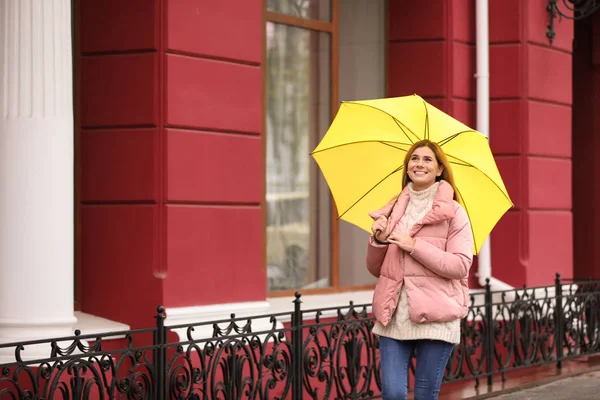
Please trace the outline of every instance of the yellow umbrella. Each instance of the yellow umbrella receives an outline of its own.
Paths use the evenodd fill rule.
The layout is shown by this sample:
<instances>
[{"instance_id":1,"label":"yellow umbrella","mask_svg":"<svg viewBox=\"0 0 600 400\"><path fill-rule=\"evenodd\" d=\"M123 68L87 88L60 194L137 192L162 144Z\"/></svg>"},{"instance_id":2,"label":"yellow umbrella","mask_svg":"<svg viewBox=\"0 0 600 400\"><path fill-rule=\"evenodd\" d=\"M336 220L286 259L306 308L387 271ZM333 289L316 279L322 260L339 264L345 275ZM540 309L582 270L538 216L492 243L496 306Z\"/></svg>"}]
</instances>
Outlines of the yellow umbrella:
<instances>
[{"instance_id":1,"label":"yellow umbrella","mask_svg":"<svg viewBox=\"0 0 600 400\"><path fill-rule=\"evenodd\" d=\"M406 153L412 144L424 138L439 143L451 163L459 200L467 212L471 222L475 242L474 254L478 253L485 240L504 213L513 206L497 167L486 137L436 108L417 95L362 101L343 102L327 133L312 154L319 166L332 193L340 218L369 232L373 221L367 214L382 207L401 191L403 163Z\"/></svg>"}]
</instances>

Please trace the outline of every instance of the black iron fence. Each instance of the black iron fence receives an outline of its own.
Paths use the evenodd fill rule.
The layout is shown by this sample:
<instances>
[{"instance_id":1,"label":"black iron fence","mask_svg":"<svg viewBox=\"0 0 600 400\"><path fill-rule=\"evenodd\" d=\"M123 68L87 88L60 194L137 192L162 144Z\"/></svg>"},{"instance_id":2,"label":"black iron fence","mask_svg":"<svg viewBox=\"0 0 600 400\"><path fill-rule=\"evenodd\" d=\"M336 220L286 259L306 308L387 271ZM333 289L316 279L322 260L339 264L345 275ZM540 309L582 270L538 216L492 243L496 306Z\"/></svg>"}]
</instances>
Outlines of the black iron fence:
<instances>
[{"instance_id":1,"label":"black iron fence","mask_svg":"<svg viewBox=\"0 0 600 400\"><path fill-rule=\"evenodd\" d=\"M245 318L238 318L184 325L165 325L165 311L159 307L154 328L85 336L78 332L72 337L0 345L0 354L14 354L12 362L0 364L0 399L116 399L367 399L380 398L378 339L371 332L374 321L369 312L370 305L353 305L307 310L302 309L301 297L298 293L289 312ZM468 316L462 322L462 337L447 366L444 383L471 380L491 383L495 376L505 380L508 372L521 368L554 363L560 368L563 361L600 352L600 281L563 282L558 275L554 286L493 292L488 285L484 291L472 294ZM28 354L41 346L47 348L48 358L30 360Z\"/></svg>"}]
</instances>

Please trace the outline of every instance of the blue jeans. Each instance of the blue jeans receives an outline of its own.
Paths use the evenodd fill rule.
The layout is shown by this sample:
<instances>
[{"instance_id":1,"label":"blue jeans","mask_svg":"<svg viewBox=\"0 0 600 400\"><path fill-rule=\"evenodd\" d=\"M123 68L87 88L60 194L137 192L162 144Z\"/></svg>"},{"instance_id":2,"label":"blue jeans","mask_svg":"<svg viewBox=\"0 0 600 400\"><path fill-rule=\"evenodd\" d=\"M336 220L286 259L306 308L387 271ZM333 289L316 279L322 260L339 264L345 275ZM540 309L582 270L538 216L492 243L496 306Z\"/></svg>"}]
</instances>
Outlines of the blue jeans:
<instances>
[{"instance_id":1,"label":"blue jeans","mask_svg":"<svg viewBox=\"0 0 600 400\"><path fill-rule=\"evenodd\" d=\"M414 353L416 360L416 366L414 396L414 400L437 400L446 365L454 347L451 343L435 340L422 340L402 341L380 336L380 362L383 400L404 400L408 398L408 378L409 364Z\"/></svg>"}]
</instances>

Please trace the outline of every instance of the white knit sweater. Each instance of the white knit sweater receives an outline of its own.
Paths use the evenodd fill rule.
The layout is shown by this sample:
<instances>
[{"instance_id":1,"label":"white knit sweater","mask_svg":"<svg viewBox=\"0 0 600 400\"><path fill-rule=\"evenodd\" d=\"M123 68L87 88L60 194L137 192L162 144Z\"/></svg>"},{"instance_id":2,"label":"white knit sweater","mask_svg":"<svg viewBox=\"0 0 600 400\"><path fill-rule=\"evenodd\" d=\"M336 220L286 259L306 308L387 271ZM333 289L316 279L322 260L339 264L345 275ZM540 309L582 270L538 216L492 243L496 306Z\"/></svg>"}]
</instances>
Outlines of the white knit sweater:
<instances>
[{"instance_id":1,"label":"white knit sweater","mask_svg":"<svg viewBox=\"0 0 600 400\"><path fill-rule=\"evenodd\" d=\"M398 340L415 340L422 339L439 340L455 344L460 343L460 320L443 323L430 322L414 324L409 317L408 301L406 291L403 284L400 295L398 305L395 312L387 326L384 326L377 321L373 329L374 334L391 338ZM404 233L408 234L416 222L418 222L430 211L438 189L439 184L437 182L430 187L422 191L414 191L412 187L412 183L409 183L410 200L407 206L405 213L399 222L399 227Z\"/></svg>"}]
</instances>

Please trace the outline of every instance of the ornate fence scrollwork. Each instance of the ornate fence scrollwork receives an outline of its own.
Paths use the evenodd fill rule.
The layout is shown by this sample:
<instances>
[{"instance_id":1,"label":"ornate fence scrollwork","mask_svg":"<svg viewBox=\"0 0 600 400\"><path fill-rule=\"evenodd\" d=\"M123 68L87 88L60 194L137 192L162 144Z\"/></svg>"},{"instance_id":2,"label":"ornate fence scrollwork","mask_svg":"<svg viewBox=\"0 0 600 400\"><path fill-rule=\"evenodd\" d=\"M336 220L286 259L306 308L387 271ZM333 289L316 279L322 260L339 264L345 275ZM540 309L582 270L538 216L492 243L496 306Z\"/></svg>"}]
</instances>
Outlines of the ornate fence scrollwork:
<instances>
[{"instance_id":1,"label":"ornate fence scrollwork","mask_svg":"<svg viewBox=\"0 0 600 400\"><path fill-rule=\"evenodd\" d=\"M179 325L168 325L163 307L159 307L154 328L85 336L78 332L71 337L0 345L0 354L13 353L14 359L0 366L0 399L68 398L73 400L88 399L259 400L278 399L373 399L381 397L379 339L371 333L374 323L369 304L302 310L302 297L297 293L290 312L241 318L233 314L228 319ZM478 386L483 378L489 385L497 375L506 381L511 371L534 366L555 363L559 369L564 361L587 355L600 353L600 281L564 282L557 274L554 286L527 288L493 292L488 284L483 291L471 294L468 315L461 323L461 342L455 349L446 367L444 382L474 380ZM34 360L27 357L28 349L46 345L48 358Z\"/></svg>"},{"instance_id":2,"label":"ornate fence scrollwork","mask_svg":"<svg viewBox=\"0 0 600 400\"><path fill-rule=\"evenodd\" d=\"M288 336L290 329L285 327L280 321L280 317L289 317L289 314L282 314L241 319L232 314L230 320L168 327L170 330L184 329L187 333L186 341L170 343L164 345L170 355L166 370L168 385L167 399L286 399L291 390L293 376L292 371L291 343ZM254 332L255 320L268 318L271 329ZM212 326L212 337L195 336L195 331Z\"/></svg>"},{"instance_id":3,"label":"ornate fence scrollwork","mask_svg":"<svg viewBox=\"0 0 600 400\"><path fill-rule=\"evenodd\" d=\"M154 329L145 329L103 334L98 336L83 335L77 330L75 336L49 340L45 343L49 351L49 357L45 359L29 360L27 354L27 349L34 346L38 348L43 342L39 341L0 345L1 350L14 349L15 361L10 363L0 365L0 399L19 399L56 398L69 399L108 398L141 399L154 398L156 377L151 348L136 344L138 340L143 342L143 338L152 333ZM103 350L103 342L112 339L124 341L126 345L116 350Z\"/></svg>"},{"instance_id":4,"label":"ornate fence scrollwork","mask_svg":"<svg viewBox=\"0 0 600 400\"><path fill-rule=\"evenodd\" d=\"M308 325L304 325L298 328L309 331L305 336L302 348L304 393L308 398L365 399L370 398L381 389L381 383L379 377L379 357L378 353L379 343L377 337L370 332L374 324L374 319L369 315L368 310L369 305L356 306L352 303L348 306L304 311L303 319L315 322ZM328 319L322 315L334 315Z\"/></svg>"}]
</instances>

